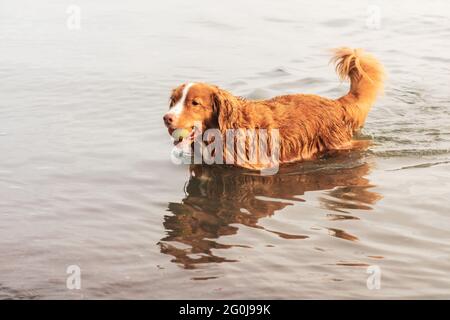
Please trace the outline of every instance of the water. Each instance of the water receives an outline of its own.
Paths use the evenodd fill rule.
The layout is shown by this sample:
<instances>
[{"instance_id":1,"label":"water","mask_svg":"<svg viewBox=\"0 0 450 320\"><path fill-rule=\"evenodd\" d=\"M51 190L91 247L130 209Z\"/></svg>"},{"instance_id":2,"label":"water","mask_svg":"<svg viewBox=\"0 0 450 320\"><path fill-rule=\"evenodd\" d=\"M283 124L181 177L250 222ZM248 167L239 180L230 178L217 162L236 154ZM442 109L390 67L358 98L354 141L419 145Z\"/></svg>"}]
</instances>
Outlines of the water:
<instances>
[{"instance_id":1,"label":"water","mask_svg":"<svg viewBox=\"0 0 450 320\"><path fill-rule=\"evenodd\" d=\"M82 17L79 31L66 28L67 4L56 0L34 1L0 1L0 298L76 299L121 298L450 298L450 124L449 3L441 0L426 4L353 1L342 3L318 0L313 3L245 1L212 2L200 1L77 1ZM335 154L319 161L284 167L277 176L261 177L223 168L175 166L170 160L171 141L161 121L172 88L186 81L205 81L250 98L263 98L281 94L300 92L338 97L347 91L347 83L340 84L331 66L327 49L344 45L364 48L378 56L388 71L385 96L377 102L359 139L371 140L369 149ZM81 268L82 290L66 289L67 266L77 265ZM369 5L377 5L382 15L378 29L366 26ZM367 283L371 267L381 270L381 288L371 290Z\"/></svg>"}]
</instances>

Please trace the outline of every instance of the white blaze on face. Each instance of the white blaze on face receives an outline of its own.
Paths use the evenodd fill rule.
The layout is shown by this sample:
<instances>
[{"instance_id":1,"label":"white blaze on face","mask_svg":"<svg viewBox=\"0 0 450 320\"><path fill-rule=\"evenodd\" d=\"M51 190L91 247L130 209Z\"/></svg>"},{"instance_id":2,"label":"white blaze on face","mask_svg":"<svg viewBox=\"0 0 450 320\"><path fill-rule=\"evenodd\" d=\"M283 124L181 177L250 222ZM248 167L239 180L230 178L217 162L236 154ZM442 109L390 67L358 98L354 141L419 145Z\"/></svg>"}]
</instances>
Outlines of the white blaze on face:
<instances>
[{"instance_id":1,"label":"white blaze on face","mask_svg":"<svg viewBox=\"0 0 450 320\"><path fill-rule=\"evenodd\" d=\"M177 117L181 114L184 108L185 101L190 88L195 84L193 83L187 83L182 92L182 96L180 100L173 106L169 112L173 114Z\"/></svg>"}]
</instances>

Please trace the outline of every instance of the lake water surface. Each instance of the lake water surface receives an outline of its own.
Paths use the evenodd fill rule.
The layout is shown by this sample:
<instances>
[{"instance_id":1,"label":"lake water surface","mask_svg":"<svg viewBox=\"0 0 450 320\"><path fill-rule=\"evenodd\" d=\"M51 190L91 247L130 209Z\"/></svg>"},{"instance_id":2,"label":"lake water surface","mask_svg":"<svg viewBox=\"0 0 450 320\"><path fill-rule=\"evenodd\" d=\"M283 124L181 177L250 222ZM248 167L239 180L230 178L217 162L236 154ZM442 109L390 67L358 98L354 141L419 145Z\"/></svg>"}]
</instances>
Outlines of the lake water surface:
<instances>
[{"instance_id":1,"label":"lake water surface","mask_svg":"<svg viewBox=\"0 0 450 320\"><path fill-rule=\"evenodd\" d=\"M292 298L450 298L450 2L429 1L414 5L411 1L304 1L116 1L0 0L0 298L52 299L163 298ZM349 84L339 82L329 61L328 49L343 45L368 49L382 61L388 73L385 94L374 107L359 139L372 141L367 150L343 152L317 161L283 167L276 176L263 177L221 167L177 166L170 161L171 141L162 122L171 89L186 81L205 81L249 98L264 98L287 93L314 93L334 98L344 95ZM73 265L81 267L81 291L66 288L67 267ZM81 11L80 29L66 27L74 8L67 10L72 3ZM366 283L373 270L381 277L379 290Z\"/></svg>"}]
</instances>

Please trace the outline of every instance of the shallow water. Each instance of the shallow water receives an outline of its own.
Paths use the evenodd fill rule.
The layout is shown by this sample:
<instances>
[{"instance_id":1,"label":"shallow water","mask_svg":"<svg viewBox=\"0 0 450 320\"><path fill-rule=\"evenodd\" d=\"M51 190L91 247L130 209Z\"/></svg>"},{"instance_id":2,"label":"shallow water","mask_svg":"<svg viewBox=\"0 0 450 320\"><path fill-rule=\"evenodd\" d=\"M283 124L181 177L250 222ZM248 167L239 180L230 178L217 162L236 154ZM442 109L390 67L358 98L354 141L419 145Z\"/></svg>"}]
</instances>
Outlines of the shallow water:
<instances>
[{"instance_id":1,"label":"shallow water","mask_svg":"<svg viewBox=\"0 0 450 320\"><path fill-rule=\"evenodd\" d=\"M67 5L56 0L34 1L0 1L0 242L0 298L162 298L450 298L450 91L449 2L433 1L428 5L374 1L381 11L379 29L366 26L369 4L364 1L299 3L295 2L232 1L228 2L180 1L77 1L81 11L81 29L70 30L66 27ZM259 98L294 92L316 93L333 98L344 94L349 85L339 82L329 62L328 48L345 45L367 48L381 59L389 74L384 97L373 108L360 138L373 141L365 151L342 152L317 161L283 167L277 176L262 177L224 168L175 166L170 160L171 141L160 119L167 108L170 89L186 81L211 82L244 97ZM66 268L73 264L81 267L82 290L68 290ZM381 270L381 289L368 289L367 280L372 267Z\"/></svg>"}]
</instances>

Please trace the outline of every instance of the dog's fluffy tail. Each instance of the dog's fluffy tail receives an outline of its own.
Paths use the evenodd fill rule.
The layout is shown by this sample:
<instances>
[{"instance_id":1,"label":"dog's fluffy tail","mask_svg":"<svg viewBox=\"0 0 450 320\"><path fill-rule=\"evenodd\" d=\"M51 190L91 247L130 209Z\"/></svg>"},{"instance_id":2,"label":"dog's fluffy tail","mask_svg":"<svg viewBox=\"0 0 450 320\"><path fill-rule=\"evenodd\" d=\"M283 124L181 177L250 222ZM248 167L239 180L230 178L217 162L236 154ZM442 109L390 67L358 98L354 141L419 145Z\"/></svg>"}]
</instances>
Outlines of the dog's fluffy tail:
<instances>
[{"instance_id":1,"label":"dog's fluffy tail","mask_svg":"<svg viewBox=\"0 0 450 320\"><path fill-rule=\"evenodd\" d=\"M351 83L350 91L344 96L338 99L350 115L354 122L355 129L362 127L369 111L371 107L374 103L378 95L382 93L383 89L384 73L383 67L376 58L360 49L354 49L343 47L334 49L334 55L332 60L336 65L336 70L339 76L342 80L349 79Z\"/></svg>"}]
</instances>

